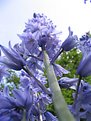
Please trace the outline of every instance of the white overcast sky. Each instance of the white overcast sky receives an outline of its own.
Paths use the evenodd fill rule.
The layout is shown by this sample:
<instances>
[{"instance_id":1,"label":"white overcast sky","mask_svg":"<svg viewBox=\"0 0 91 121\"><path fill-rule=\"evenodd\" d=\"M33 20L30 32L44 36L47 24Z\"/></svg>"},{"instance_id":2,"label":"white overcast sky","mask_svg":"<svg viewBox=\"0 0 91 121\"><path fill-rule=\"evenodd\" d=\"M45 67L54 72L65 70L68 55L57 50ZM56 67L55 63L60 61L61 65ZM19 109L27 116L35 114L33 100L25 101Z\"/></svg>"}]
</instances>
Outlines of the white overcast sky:
<instances>
[{"instance_id":1,"label":"white overcast sky","mask_svg":"<svg viewBox=\"0 0 91 121\"><path fill-rule=\"evenodd\" d=\"M84 0L0 0L0 44L2 44L6 46L8 45L8 41L11 41L11 44L14 44L21 41L17 36L17 34L21 34L24 28L25 24L25 21L26 23L28 19L31 19L34 12L37 13L43 13L51 19L56 26L57 24L58 30L63 32L61 36L62 36L62 39L66 38L68 34L68 26L70 26L75 34L79 35L80 36L86 32L90 30L91 32L91 4L88 0L87 4L84 4Z\"/></svg>"}]
</instances>

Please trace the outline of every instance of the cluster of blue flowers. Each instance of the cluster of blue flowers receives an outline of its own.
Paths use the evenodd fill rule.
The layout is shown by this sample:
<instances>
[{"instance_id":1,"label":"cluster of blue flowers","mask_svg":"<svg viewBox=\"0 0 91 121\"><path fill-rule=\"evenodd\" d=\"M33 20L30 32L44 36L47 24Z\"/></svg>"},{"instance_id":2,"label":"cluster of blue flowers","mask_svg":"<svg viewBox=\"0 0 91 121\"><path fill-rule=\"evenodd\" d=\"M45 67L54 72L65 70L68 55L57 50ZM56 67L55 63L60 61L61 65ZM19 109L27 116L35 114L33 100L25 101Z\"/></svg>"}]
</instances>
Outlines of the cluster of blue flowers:
<instances>
[{"instance_id":1,"label":"cluster of blue flowers","mask_svg":"<svg viewBox=\"0 0 91 121\"><path fill-rule=\"evenodd\" d=\"M83 77L89 76L91 73L91 50L90 52L91 46L91 39L89 34L87 34L83 36L79 39L75 34L74 36L72 31L70 27L68 28L69 32L67 39L63 42L59 39L60 33L56 33L56 27L57 26L53 25L52 21L42 14L38 14L34 13L32 19L28 20L28 21L25 26L25 28L22 34L18 34L19 38L21 39L21 43L19 43L15 44L12 48L10 41L9 44L9 49L5 47L2 45L0 45L0 48L4 55L0 55L0 81L4 78L2 77L9 75L8 70L9 69L11 69L22 72L20 74L20 81L19 86L11 90L6 86L0 92L0 120L5 121L60 121L59 115L55 116L50 112L47 110L47 106L53 102L53 98L52 98L54 95L50 87L50 85L46 87L46 84L48 84L47 80L51 79L50 75L49 76L50 78L47 78L46 74L46 70L44 62L44 58L45 58L44 52L46 52L49 58L50 64L53 67L56 77L58 77L58 85L62 88L70 88L75 90L76 92L73 97L74 99L74 104L69 106L68 107L75 119L71 121L75 121L74 120L80 121L80 119L85 119L86 121L90 121L91 119L91 114L90 116L91 110L91 86L83 81L82 78ZM77 70L77 74L79 75L79 78L73 78L71 79L67 77L63 77L63 74L66 74L71 73L60 65L56 64L56 60L60 55L63 51L69 51L74 48L75 47L81 51L82 51L83 56ZM62 105L61 102L60 105Z\"/></svg>"}]
</instances>

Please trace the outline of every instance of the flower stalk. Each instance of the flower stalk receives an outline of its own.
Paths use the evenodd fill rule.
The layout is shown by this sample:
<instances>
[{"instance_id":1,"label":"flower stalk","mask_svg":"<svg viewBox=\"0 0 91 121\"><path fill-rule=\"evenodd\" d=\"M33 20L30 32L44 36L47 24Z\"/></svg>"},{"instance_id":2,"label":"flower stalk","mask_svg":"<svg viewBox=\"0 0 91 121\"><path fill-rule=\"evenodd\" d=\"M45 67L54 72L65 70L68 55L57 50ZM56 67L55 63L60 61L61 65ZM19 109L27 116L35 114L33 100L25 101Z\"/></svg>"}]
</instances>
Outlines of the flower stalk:
<instances>
[{"instance_id":1,"label":"flower stalk","mask_svg":"<svg viewBox=\"0 0 91 121\"><path fill-rule=\"evenodd\" d=\"M66 103L61 91L61 90L57 81L56 74L55 76L54 70L52 64L50 64L49 58L46 52L44 50L44 60L45 68L47 72L47 75L50 89L52 93L52 98L56 112L58 117L59 121L75 121L74 117L73 116L69 110L67 106L67 103Z\"/></svg>"},{"instance_id":2,"label":"flower stalk","mask_svg":"<svg viewBox=\"0 0 91 121\"><path fill-rule=\"evenodd\" d=\"M24 109L23 114L23 116L22 121L26 121L26 111Z\"/></svg>"},{"instance_id":3,"label":"flower stalk","mask_svg":"<svg viewBox=\"0 0 91 121\"><path fill-rule=\"evenodd\" d=\"M51 64L53 64L58 57L63 51L63 49L61 47L59 50L55 55L51 61Z\"/></svg>"},{"instance_id":4,"label":"flower stalk","mask_svg":"<svg viewBox=\"0 0 91 121\"><path fill-rule=\"evenodd\" d=\"M78 97L79 89L79 87L81 83L81 77L82 79L81 75L78 80L76 91L76 93L74 101L75 103Z\"/></svg>"},{"instance_id":5,"label":"flower stalk","mask_svg":"<svg viewBox=\"0 0 91 121\"><path fill-rule=\"evenodd\" d=\"M48 90L47 89L38 79L34 76L28 67L29 66L25 66L23 69L32 77L33 77L38 85L43 91L49 95L51 95L50 91Z\"/></svg>"}]
</instances>

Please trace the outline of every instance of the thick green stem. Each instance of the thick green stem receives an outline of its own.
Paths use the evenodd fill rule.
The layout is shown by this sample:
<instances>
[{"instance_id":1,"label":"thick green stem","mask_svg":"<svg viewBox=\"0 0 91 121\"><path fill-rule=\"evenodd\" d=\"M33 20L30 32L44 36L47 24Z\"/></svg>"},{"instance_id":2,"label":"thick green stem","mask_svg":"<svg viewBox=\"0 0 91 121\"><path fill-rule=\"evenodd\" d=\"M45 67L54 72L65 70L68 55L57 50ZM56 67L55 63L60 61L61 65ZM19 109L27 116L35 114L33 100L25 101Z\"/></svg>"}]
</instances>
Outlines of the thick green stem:
<instances>
[{"instance_id":1,"label":"thick green stem","mask_svg":"<svg viewBox=\"0 0 91 121\"><path fill-rule=\"evenodd\" d=\"M50 63L49 58L46 52L44 50L44 62L47 73L48 80L49 82L49 86L51 90L52 94L52 97L55 109L58 117L59 121L75 121L74 117L73 116L69 110L67 106L67 103L66 103L61 91L61 90L57 81L56 75L55 75L53 67Z\"/></svg>"}]
</instances>

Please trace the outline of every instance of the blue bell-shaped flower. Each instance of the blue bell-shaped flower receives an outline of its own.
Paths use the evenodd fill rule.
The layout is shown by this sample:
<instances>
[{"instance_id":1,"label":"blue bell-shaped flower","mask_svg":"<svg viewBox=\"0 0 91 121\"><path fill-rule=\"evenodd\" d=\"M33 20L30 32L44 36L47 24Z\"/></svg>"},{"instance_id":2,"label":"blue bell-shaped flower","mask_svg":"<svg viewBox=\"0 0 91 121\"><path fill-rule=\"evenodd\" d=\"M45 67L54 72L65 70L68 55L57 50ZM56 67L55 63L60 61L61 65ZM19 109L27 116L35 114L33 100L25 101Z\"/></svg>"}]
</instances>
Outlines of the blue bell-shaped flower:
<instances>
[{"instance_id":1,"label":"blue bell-shaped flower","mask_svg":"<svg viewBox=\"0 0 91 121\"><path fill-rule=\"evenodd\" d=\"M91 75L91 53L89 53L89 54L85 56L85 54L81 61L79 65L77 71L77 75L78 73L81 77L85 77Z\"/></svg>"},{"instance_id":2,"label":"blue bell-shaped flower","mask_svg":"<svg viewBox=\"0 0 91 121\"><path fill-rule=\"evenodd\" d=\"M64 51L70 51L72 49L77 46L78 39L76 35L73 36L73 32L70 30L70 26L68 29L69 31L69 35L66 40L62 43L62 46L61 46Z\"/></svg>"}]
</instances>

